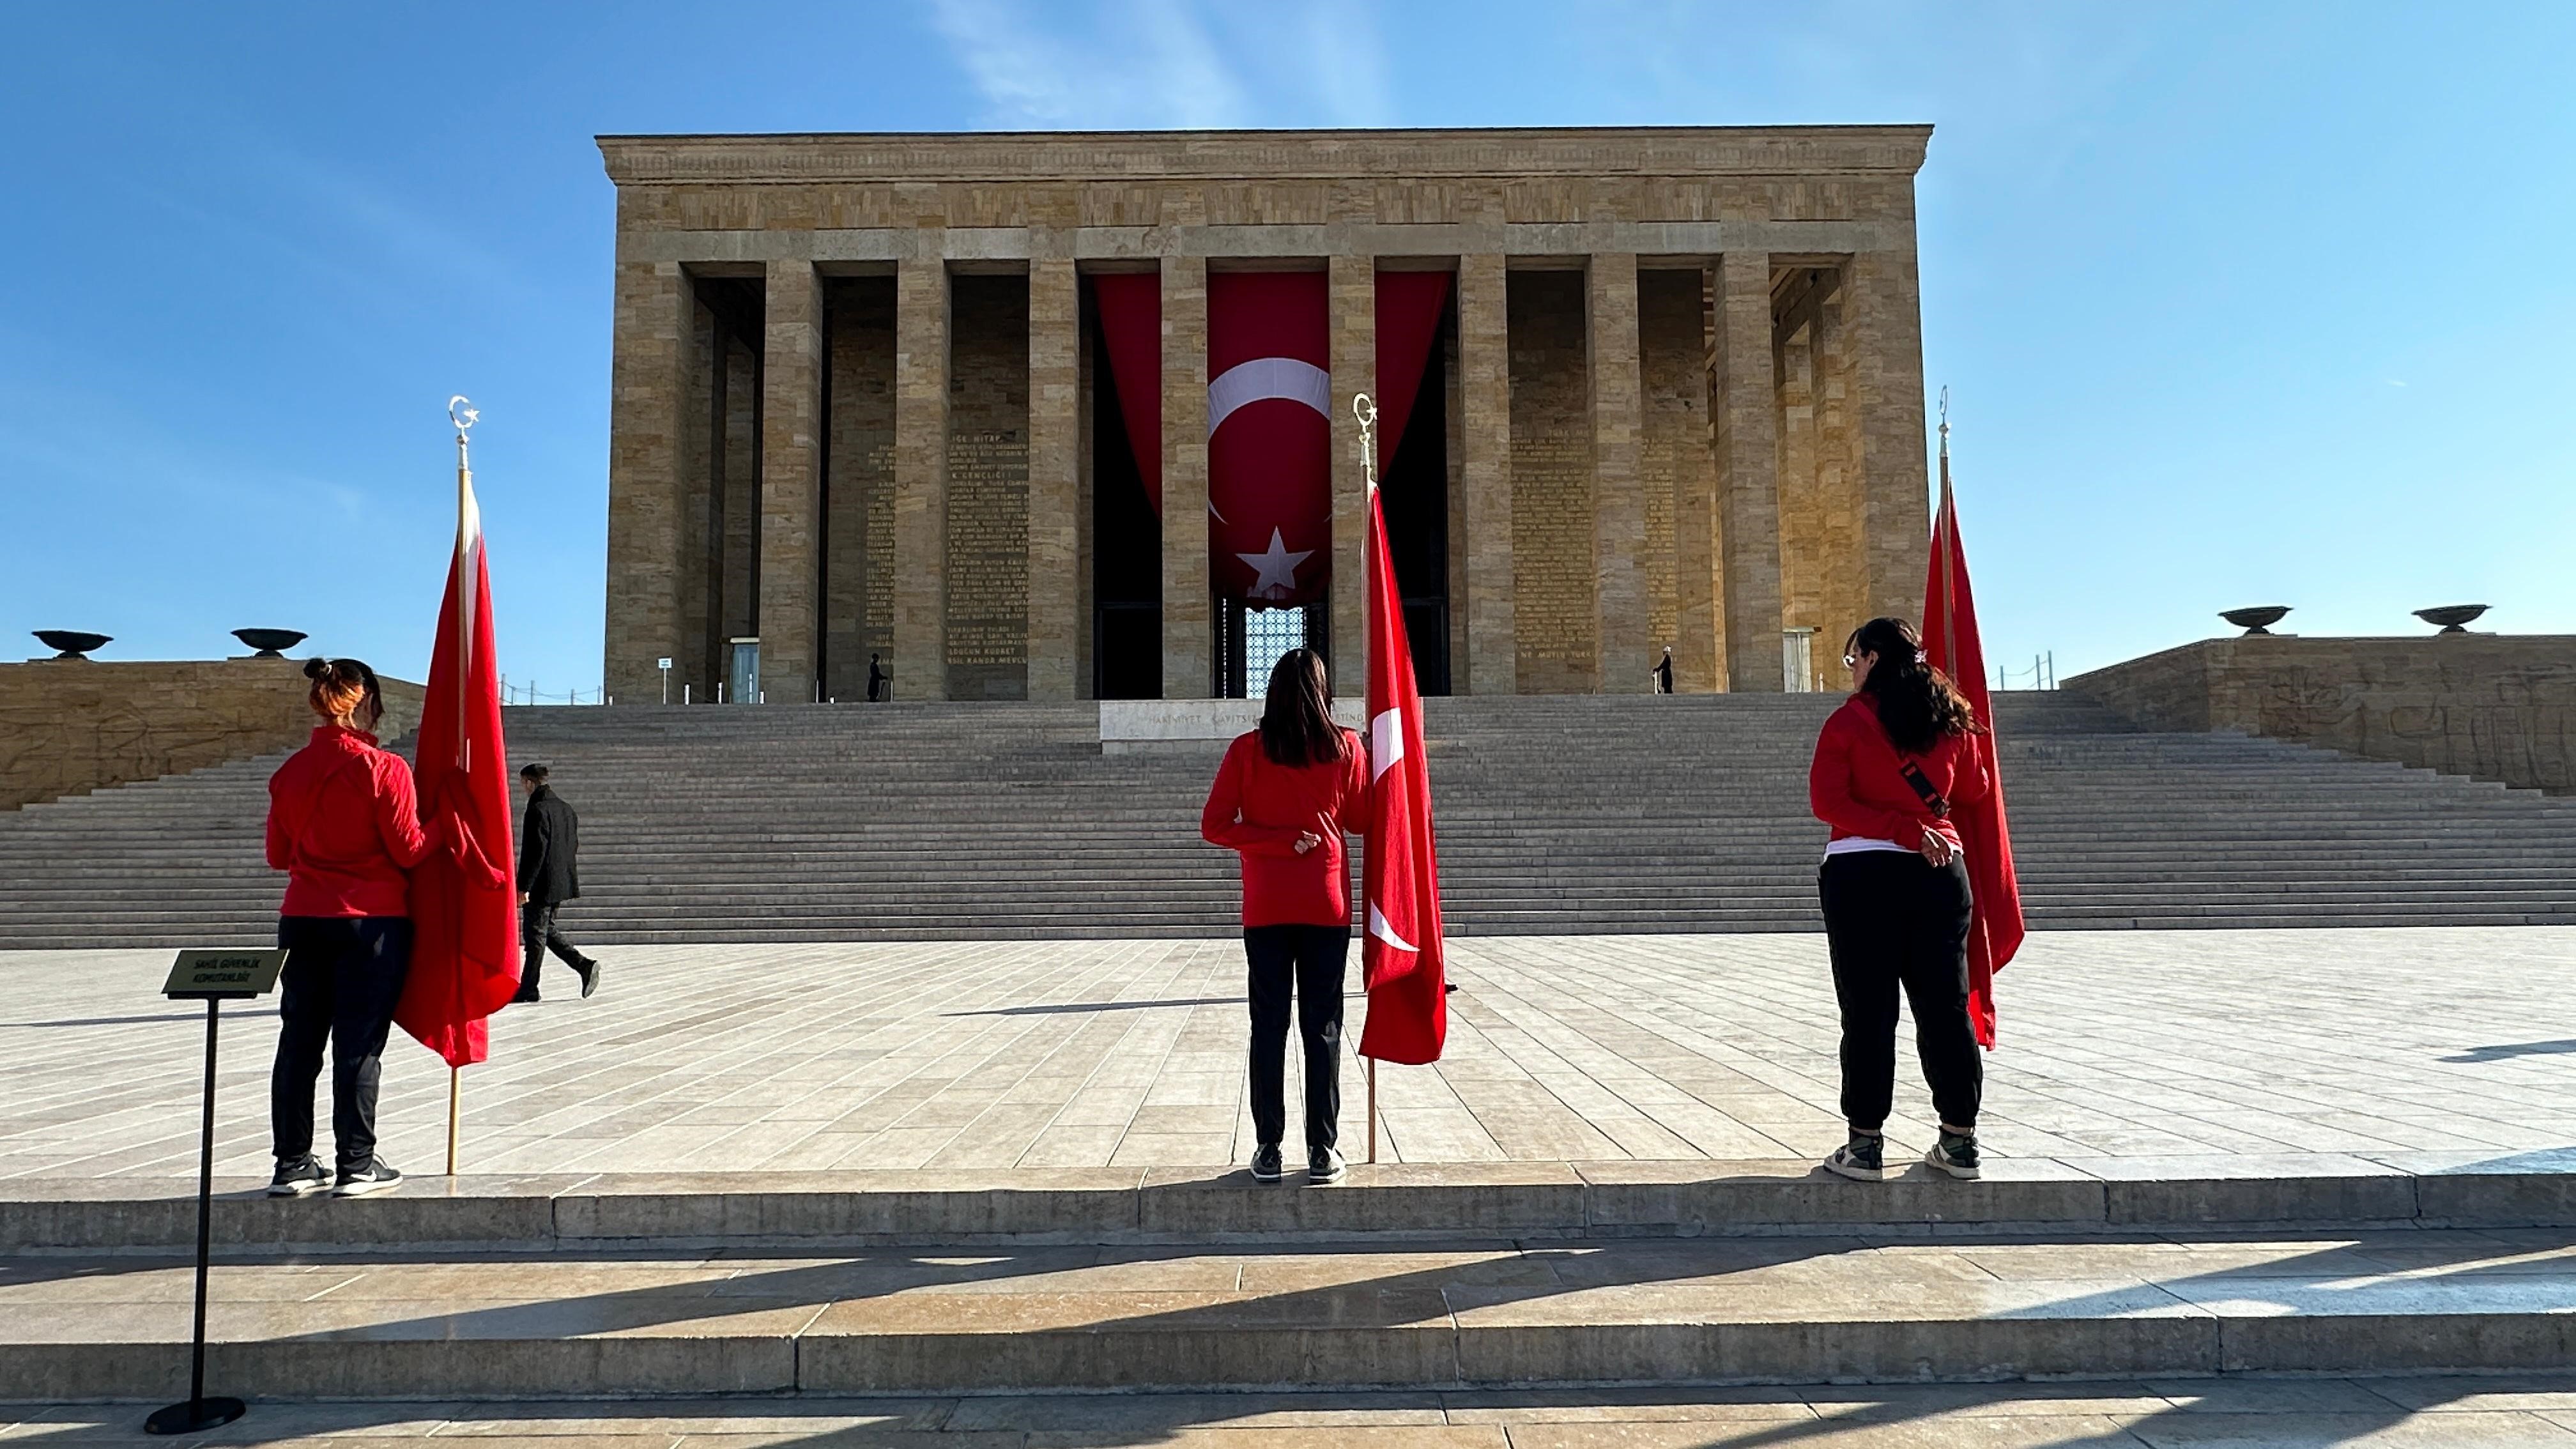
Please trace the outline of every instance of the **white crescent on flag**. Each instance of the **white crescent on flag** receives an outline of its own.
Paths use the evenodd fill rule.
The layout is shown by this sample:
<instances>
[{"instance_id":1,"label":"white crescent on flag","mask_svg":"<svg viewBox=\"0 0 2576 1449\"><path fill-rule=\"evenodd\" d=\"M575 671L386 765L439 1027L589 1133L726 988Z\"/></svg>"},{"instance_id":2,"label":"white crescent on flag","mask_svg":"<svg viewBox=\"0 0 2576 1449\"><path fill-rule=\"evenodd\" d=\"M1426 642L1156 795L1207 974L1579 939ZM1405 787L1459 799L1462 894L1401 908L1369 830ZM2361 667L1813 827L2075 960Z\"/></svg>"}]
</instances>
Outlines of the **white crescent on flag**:
<instances>
[{"instance_id":1,"label":"white crescent on flag","mask_svg":"<svg viewBox=\"0 0 2576 1449\"><path fill-rule=\"evenodd\" d=\"M1373 783L1404 757L1405 749L1401 710L1392 708L1380 712L1372 718L1370 728L1371 779Z\"/></svg>"},{"instance_id":2,"label":"white crescent on flag","mask_svg":"<svg viewBox=\"0 0 2576 1449\"><path fill-rule=\"evenodd\" d=\"M1330 419L1330 375L1311 364L1284 356L1252 359L1230 368L1208 384L1208 434L1212 437L1231 412L1256 401L1282 399L1304 403Z\"/></svg>"},{"instance_id":3,"label":"white crescent on flag","mask_svg":"<svg viewBox=\"0 0 2576 1449\"><path fill-rule=\"evenodd\" d=\"M1396 950L1408 953L1417 953L1419 948L1397 934L1374 901L1368 907L1368 934L1386 943Z\"/></svg>"}]
</instances>

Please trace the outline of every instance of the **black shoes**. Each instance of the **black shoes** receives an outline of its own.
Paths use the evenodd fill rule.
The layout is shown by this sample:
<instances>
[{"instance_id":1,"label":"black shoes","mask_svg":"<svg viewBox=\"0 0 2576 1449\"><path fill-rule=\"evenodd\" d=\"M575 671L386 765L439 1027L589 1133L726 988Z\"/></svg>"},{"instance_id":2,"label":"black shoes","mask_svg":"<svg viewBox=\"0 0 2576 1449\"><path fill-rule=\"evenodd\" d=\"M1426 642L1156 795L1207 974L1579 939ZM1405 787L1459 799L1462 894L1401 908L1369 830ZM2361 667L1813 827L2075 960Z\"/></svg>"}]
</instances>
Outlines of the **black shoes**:
<instances>
[{"instance_id":1,"label":"black shoes","mask_svg":"<svg viewBox=\"0 0 2576 1449\"><path fill-rule=\"evenodd\" d=\"M510 1004L529 1004L539 1002L541 998L535 988L524 985L510 1000Z\"/></svg>"},{"instance_id":2,"label":"black shoes","mask_svg":"<svg viewBox=\"0 0 2576 1449\"><path fill-rule=\"evenodd\" d=\"M1958 1179L1973 1180L1981 1177L1981 1164L1978 1146L1974 1134L1956 1134L1944 1128L1940 1131L1938 1143L1927 1152L1924 1160L1933 1167Z\"/></svg>"},{"instance_id":3,"label":"black shoes","mask_svg":"<svg viewBox=\"0 0 2576 1449\"><path fill-rule=\"evenodd\" d=\"M1276 1144L1261 1144L1256 1149L1251 1165L1251 1174L1256 1182L1275 1183L1281 1180L1284 1172L1281 1148Z\"/></svg>"},{"instance_id":4,"label":"black shoes","mask_svg":"<svg viewBox=\"0 0 2576 1449\"><path fill-rule=\"evenodd\" d=\"M334 1194L341 1197L356 1197L392 1189L402 1181L402 1174L380 1159L372 1158L355 1168L344 1168L339 1174Z\"/></svg>"},{"instance_id":5,"label":"black shoes","mask_svg":"<svg viewBox=\"0 0 2576 1449\"><path fill-rule=\"evenodd\" d=\"M328 1190L333 1184L332 1175L308 1154L292 1161L281 1160L267 1191L272 1197L301 1197Z\"/></svg>"},{"instance_id":6,"label":"black shoes","mask_svg":"<svg viewBox=\"0 0 2576 1449\"><path fill-rule=\"evenodd\" d=\"M1843 1147L1839 1148L1822 1163L1825 1170L1847 1178L1865 1181L1882 1181L1886 1175L1883 1159L1884 1138L1880 1136L1854 1133Z\"/></svg>"},{"instance_id":7,"label":"black shoes","mask_svg":"<svg viewBox=\"0 0 2576 1449\"><path fill-rule=\"evenodd\" d=\"M1309 1182L1319 1184L1340 1181L1347 1171L1343 1156L1333 1147L1323 1147L1310 1150Z\"/></svg>"},{"instance_id":8,"label":"black shoes","mask_svg":"<svg viewBox=\"0 0 2576 1449\"><path fill-rule=\"evenodd\" d=\"M602 967L596 959L586 959L573 966L582 981L580 996L586 1000L593 995L598 988Z\"/></svg>"}]
</instances>

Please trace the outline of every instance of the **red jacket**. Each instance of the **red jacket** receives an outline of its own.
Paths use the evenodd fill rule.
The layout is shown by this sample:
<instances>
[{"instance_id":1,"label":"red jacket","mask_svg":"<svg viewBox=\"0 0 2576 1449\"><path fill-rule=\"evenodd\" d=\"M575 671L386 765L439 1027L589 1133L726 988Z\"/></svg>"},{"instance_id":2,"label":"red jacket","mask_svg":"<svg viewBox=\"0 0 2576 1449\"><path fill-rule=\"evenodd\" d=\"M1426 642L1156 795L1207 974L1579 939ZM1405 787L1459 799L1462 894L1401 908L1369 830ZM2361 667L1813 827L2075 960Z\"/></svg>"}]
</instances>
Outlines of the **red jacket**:
<instances>
[{"instance_id":1,"label":"red jacket","mask_svg":"<svg viewBox=\"0 0 2576 1449\"><path fill-rule=\"evenodd\" d=\"M418 821L413 772L407 761L377 747L375 736L333 725L315 728L309 744L289 758L271 779L265 850L269 866L291 873L280 915L319 917L404 917L408 915L407 871L435 848Z\"/></svg>"},{"instance_id":2,"label":"red jacket","mask_svg":"<svg viewBox=\"0 0 2576 1449\"><path fill-rule=\"evenodd\" d=\"M1831 826L1831 838L1882 838L1916 850L1927 828L1958 842L1956 828L1946 820L1936 821L1931 810L1901 772L1901 761L1910 757L1933 788L1953 806L1983 798L1990 788L1987 773L1972 736L1945 736L1924 756L1903 757L1889 738L1870 697L1856 693L1830 716L1818 738L1810 773L1811 808L1816 817Z\"/></svg>"},{"instance_id":3,"label":"red jacket","mask_svg":"<svg viewBox=\"0 0 2576 1449\"><path fill-rule=\"evenodd\" d=\"M1243 889L1242 922L1247 927L1292 924L1347 926L1351 920L1344 834L1365 834L1369 780L1366 755L1355 732L1343 729L1348 758L1336 763L1290 767L1269 761L1256 730L1239 736L1230 744L1202 813L1202 834L1207 841L1240 852ZM1306 831L1320 835L1323 843L1301 856L1293 849L1297 837Z\"/></svg>"}]
</instances>

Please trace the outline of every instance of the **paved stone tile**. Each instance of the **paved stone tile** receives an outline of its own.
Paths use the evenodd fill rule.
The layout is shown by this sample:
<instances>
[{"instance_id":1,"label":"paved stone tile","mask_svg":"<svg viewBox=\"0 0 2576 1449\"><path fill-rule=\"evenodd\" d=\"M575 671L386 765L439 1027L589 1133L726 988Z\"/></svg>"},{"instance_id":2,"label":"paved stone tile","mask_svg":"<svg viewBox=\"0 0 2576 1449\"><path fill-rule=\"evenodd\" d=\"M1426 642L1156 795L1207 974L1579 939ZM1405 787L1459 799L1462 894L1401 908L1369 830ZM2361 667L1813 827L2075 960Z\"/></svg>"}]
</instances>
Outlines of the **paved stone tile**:
<instances>
[{"instance_id":1,"label":"paved stone tile","mask_svg":"<svg viewBox=\"0 0 2576 1449\"><path fill-rule=\"evenodd\" d=\"M465 1073L465 1166L483 1172L1224 1166L1248 1162L1253 1144L1244 1087L1240 945L1226 940L624 948L607 995L507 1010L494 1022L494 1059ZM2576 1057L2511 1048L2576 1038L2576 995L2534 987L2576 972L2576 928L2041 933L2002 978L2003 1046L1989 1058L1987 1144L1993 1156L2086 1159L2117 1180L2158 1156L2220 1177L2287 1170L2474 1172L2497 1163L2563 1167L2576 1146ZM1380 1071L1382 1158L1418 1162L1694 1160L1816 1156L1839 1142L1835 1014L1820 937L1467 937L1452 943L1452 1037L1442 1065ZM186 1175L194 1170L201 1015L153 996L167 952L0 952L15 993L0 1030L13 1090L0 1103L0 1178ZM265 1081L276 1029L271 1008L227 1013L218 1169L245 1178L266 1175ZM381 1116L387 1156L417 1174L442 1159L447 1077L435 1058L398 1038L387 1054ZM1917 1153L1931 1129L1903 1046L1893 1147ZM1365 1065L1354 1058L1342 1070L1344 1150L1364 1155ZM1346 1041L1358 1042L1367 1004L1354 988ZM1286 1062L1293 1119L1303 1070L1293 1048ZM2424 1010L2425 981L2443 982L2442 1010Z\"/></svg>"}]
</instances>

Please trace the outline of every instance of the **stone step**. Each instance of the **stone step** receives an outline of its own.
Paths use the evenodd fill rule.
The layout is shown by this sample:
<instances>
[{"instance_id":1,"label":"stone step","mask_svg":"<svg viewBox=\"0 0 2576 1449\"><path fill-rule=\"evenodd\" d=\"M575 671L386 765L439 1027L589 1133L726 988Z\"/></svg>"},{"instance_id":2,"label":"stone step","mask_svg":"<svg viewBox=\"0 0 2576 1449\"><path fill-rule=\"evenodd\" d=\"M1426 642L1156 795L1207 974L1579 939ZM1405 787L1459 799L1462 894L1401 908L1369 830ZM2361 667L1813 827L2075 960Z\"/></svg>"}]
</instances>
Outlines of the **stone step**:
<instances>
[{"instance_id":1,"label":"stone step","mask_svg":"<svg viewBox=\"0 0 2576 1449\"><path fill-rule=\"evenodd\" d=\"M1123 1390L1388 1389L1912 1381L2564 1369L2576 1352L2576 1247L2565 1230L2481 1233L2364 1230L2294 1236L2108 1235L2070 1240L1970 1234L1894 1243L1844 1235L1577 1242L1462 1235L1438 1244L1362 1239L1163 1248L946 1244L644 1253L375 1250L347 1255L226 1254L213 1275L208 1375L223 1392L273 1398L578 1398L694 1394L964 1394ZM183 1390L190 1272L181 1257L132 1254L1 1259L0 1399L168 1399Z\"/></svg>"}]
</instances>

